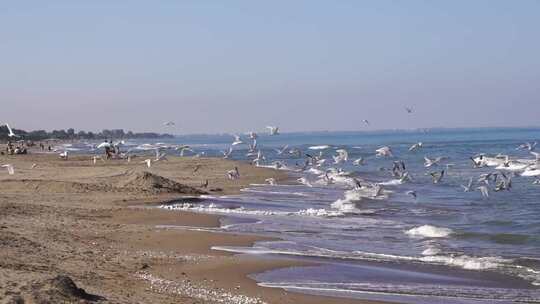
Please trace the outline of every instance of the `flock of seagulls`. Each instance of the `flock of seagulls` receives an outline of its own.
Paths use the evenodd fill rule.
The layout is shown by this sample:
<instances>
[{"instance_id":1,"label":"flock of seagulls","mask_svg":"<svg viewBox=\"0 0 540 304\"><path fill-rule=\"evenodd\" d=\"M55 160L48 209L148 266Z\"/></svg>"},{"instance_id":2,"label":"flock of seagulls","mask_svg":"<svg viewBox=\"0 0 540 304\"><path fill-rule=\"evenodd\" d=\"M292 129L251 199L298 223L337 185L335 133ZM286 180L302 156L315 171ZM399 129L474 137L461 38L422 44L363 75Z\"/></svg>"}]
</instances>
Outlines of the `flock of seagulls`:
<instances>
[{"instance_id":1,"label":"flock of seagulls","mask_svg":"<svg viewBox=\"0 0 540 304\"><path fill-rule=\"evenodd\" d=\"M460 185L464 192L478 191L487 199L490 195L490 191L510 191L512 187L512 179L517 176L524 177L535 177L533 184L540 185L540 153L535 151L538 142L527 142L517 146L516 150L528 151L535 159L511 159L509 155L500 154L493 156L481 154L470 157L473 168L494 168L494 171L481 174L475 179L471 176L465 184ZM334 168L330 166L341 166L350 161L347 149L336 149L330 163L321 150L318 155L305 154L305 160L302 164L297 162L295 170L300 172L307 171L319 173L320 183L327 185L335 183L351 175L340 168ZM247 145L247 157L251 159L252 164L259 166L267 160L257 143L258 134L252 131L247 134L248 141L236 134L228 150L222 152L224 160L230 158L233 152L233 147L241 145ZM397 178L397 182L401 184L412 180L403 160L395 160L391 171L393 177ZM352 177L353 189L359 190L366 187L374 189L374 197L384 194L383 183L367 183ZM445 169L426 172L431 178L433 184L441 184L447 172L454 164L445 163ZM423 156L425 169L441 167L448 158L443 156L433 157ZM153 163L167 161L167 155L159 146L155 151L155 158L149 158L140 162L150 169ZM303 153L300 149L286 146L274 150L277 156L289 155L296 158L301 158ZM396 158L390 146L384 146L375 150L375 157L390 158ZM94 147L95 149L118 148L126 143L122 141L114 143L110 142L104 142ZM235 180L241 177L237 166L233 170L226 171L226 175L230 180ZM194 153L193 149L186 145L179 145L172 147L183 156L188 151ZM421 141L411 145L408 151L415 154L425 146ZM288 168L286 164L279 160L272 161L269 167L276 169ZM305 176L296 180L302 184L312 188L314 183ZM267 126L270 136L280 135L278 126ZM363 157L352 160L353 166L363 166L367 163ZM130 163L132 155L131 149L119 155ZM15 170L12 164L3 164L1 168L6 168L8 174L13 175ZM95 166L98 161L105 162L104 158L100 155L95 155L90 159ZM8 137L18 137L8 124L3 124L8 128ZM69 151L63 151L58 155L63 159L67 160L69 156ZM416 199L418 195L416 191L410 190L405 193ZM275 185L277 180L270 178L265 181L271 185ZM164 122L164 126L175 126L174 121ZM412 107L404 107L407 113L413 113ZM193 157L204 157L204 152L198 153ZM365 124L369 125L369 121L363 120ZM32 169L38 165L33 164ZM325 145L325 149L331 147Z\"/></svg>"}]
</instances>

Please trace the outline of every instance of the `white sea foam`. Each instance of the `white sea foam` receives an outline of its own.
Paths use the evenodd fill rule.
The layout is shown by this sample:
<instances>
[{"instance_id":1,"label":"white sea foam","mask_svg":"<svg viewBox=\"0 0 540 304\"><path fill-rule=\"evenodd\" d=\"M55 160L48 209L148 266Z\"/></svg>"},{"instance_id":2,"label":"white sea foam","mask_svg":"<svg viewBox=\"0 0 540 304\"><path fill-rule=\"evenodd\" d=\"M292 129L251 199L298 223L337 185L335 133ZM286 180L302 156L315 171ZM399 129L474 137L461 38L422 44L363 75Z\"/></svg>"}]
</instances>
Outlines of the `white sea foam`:
<instances>
[{"instance_id":1,"label":"white sea foam","mask_svg":"<svg viewBox=\"0 0 540 304\"><path fill-rule=\"evenodd\" d=\"M492 269L497 268L503 265L511 262L511 260L504 259L497 257L473 257L465 255L453 256L435 255L427 256L420 258L420 261L432 263L442 264L450 266L456 266L464 269L475 270L481 270Z\"/></svg>"},{"instance_id":2,"label":"white sea foam","mask_svg":"<svg viewBox=\"0 0 540 304\"><path fill-rule=\"evenodd\" d=\"M410 236L416 237L439 238L444 238L450 236L453 232L451 229L432 226L430 225L425 225L417 227L416 227L406 231L405 233L409 235Z\"/></svg>"},{"instance_id":3,"label":"white sea foam","mask_svg":"<svg viewBox=\"0 0 540 304\"><path fill-rule=\"evenodd\" d=\"M330 145L320 145L316 146L312 146L307 149L314 150L323 150L327 149L331 147Z\"/></svg>"},{"instance_id":4,"label":"white sea foam","mask_svg":"<svg viewBox=\"0 0 540 304\"><path fill-rule=\"evenodd\" d=\"M422 255L426 256L430 256L437 255L441 253L441 250L439 248L433 247L429 247L423 251L422 254Z\"/></svg>"}]
</instances>

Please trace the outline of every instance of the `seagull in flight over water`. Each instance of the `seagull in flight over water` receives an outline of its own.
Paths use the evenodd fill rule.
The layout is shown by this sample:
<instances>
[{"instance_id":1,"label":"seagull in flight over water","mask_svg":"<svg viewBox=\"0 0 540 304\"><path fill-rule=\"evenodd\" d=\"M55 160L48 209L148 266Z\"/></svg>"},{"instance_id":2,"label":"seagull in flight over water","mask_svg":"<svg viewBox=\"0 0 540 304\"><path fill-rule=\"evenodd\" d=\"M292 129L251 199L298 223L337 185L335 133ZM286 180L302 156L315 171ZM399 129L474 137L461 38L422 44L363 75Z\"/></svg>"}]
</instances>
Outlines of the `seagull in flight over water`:
<instances>
[{"instance_id":1,"label":"seagull in flight over water","mask_svg":"<svg viewBox=\"0 0 540 304\"><path fill-rule=\"evenodd\" d=\"M269 129L270 133L270 135L279 135L279 127L273 126L268 126L265 128Z\"/></svg>"}]
</instances>

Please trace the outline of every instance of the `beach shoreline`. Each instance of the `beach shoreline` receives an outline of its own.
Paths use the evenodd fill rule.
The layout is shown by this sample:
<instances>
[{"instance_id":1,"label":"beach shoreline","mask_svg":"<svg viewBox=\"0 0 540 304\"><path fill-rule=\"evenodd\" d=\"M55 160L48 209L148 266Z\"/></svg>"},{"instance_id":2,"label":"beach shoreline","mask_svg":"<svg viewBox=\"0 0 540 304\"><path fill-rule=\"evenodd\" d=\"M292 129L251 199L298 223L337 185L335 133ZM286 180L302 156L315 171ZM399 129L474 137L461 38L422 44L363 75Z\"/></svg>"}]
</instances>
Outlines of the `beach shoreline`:
<instances>
[{"instance_id":1,"label":"beach shoreline","mask_svg":"<svg viewBox=\"0 0 540 304\"><path fill-rule=\"evenodd\" d=\"M254 167L245 163L213 158L170 157L168 162L157 162L147 169L141 157L128 163L124 160L99 161L94 165L91 155L74 155L67 161L50 154L30 154L16 156L1 156L1 162L13 164L15 175L0 174L0 207L2 211L0 235L4 247L0 267L0 295L7 303L21 299L27 303L49 297L51 301L70 300L51 280L59 275L67 276L88 293L98 296L111 303L167 303L173 301L184 303L214 303L225 296L232 303L374 303L369 301L313 296L289 292L279 289L261 287L247 275L278 268L307 265L302 261L232 254L211 249L212 246L248 246L268 238L256 236L172 228L176 226L219 228L221 216L141 207L150 206L187 196L196 196L203 192L218 195L235 194L250 184L261 183L269 176L284 182L290 177L284 172ZM228 180L224 172L237 166L242 174L240 180ZM200 188L204 179L209 181L209 188Z\"/></svg>"}]
</instances>

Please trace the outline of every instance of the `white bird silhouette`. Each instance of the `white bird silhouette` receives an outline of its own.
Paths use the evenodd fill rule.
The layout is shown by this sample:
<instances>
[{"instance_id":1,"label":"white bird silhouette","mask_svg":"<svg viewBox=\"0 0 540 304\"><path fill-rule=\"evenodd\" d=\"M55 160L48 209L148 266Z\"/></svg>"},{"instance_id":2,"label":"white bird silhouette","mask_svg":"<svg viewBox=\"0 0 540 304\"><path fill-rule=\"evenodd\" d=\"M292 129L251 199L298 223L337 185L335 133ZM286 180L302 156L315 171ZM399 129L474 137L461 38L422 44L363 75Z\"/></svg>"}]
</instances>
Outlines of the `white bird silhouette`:
<instances>
[{"instance_id":1,"label":"white bird silhouette","mask_svg":"<svg viewBox=\"0 0 540 304\"><path fill-rule=\"evenodd\" d=\"M270 185L275 185L277 184L275 178L268 178L264 180Z\"/></svg>"},{"instance_id":2,"label":"white bird silhouette","mask_svg":"<svg viewBox=\"0 0 540 304\"><path fill-rule=\"evenodd\" d=\"M279 127L273 126L268 126L265 128L269 129L270 135L279 135Z\"/></svg>"},{"instance_id":3,"label":"white bird silhouette","mask_svg":"<svg viewBox=\"0 0 540 304\"><path fill-rule=\"evenodd\" d=\"M484 198L488 198L489 196L489 190L486 185L485 187L484 185L479 187L475 188L478 190L479 190Z\"/></svg>"},{"instance_id":4,"label":"white bird silhouette","mask_svg":"<svg viewBox=\"0 0 540 304\"><path fill-rule=\"evenodd\" d=\"M391 148L387 146L385 146L375 150L377 153L376 157L377 156L387 157L391 157L393 156Z\"/></svg>"},{"instance_id":5,"label":"white bird silhouette","mask_svg":"<svg viewBox=\"0 0 540 304\"><path fill-rule=\"evenodd\" d=\"M461 186L464 190L464 192L470 192L472 189L473 179L471 176L471 179L470 177L467 185L461 185Z\"/></svg>"},{"instance_id":6,"label":"white bird silhouette","mask_svg":"<svg viewBox=\"0 0 540 304\"><path fill-rule=\"evenodd\" d=\"M242 144L245 143L241 140L240 136L236 135L232 135L234 136L234 140L232 144L233 146Z\"/></svg>"},{"instance_id":7,"label":"white bird silhouette","mask_svg":"<svg viewBox=\"0 0 540 304\"><path fill-rule=\"evenodd\" d=\"M8 131L8 136L11 137L19 137L18 135L14 134L14 133L8 123L6 123L5 126L7 127Z\"/></svg>"},{"instance_id":8,"label":"white bird silhouette","mask_svg":"<svg viewBox=\"0 0 540 304\"><path fill-rule=\"evenodd\" d=\"M286 144L283 148L279 149L275 149L275 151L276 151L278 155L283 155L281 154L285 153L289 146L287 145Z\"/></svg>"},{"instance_id":9,"label":"white bird silhouette","mask_svg":"<svg viewBox=\"0 0 540 304\"><path fill-rule=\"evenodd\" d=\"M233 148L232 147L228 147L230 148L226 151L222 151L222 152L224 156L223 158L226 159L228 159L231 154L233 150Z\"/></svg>"},{"instance_id":10,"label":"white bird silhouette","mask_svg":"<svg viewBox=\"0 0 540 304\"><path fill-rule=\"evenodd\" d=\"M2 167L7 169L9 175L13 175L15 172L13 165L9 164L5 164L0 167Z\"/></svg>"},{"instance_id":11,"label":"white bird silhouette","mask_svg":"<svg viewBox=\"0 0 540 304\"><path fill-rule=\"evenodd\" d=\"M69 152L67 150L59 154L60 158L65 159L63 160L68 160L68 156Z\"/></svg>"},{"instance_id":12,"label":"white bird silhouette","mask_svg":"<svg viewBox=\"0 0 540 304\"><path fill-rule=\"evenodd\" d=\"M250 139L254 140L258 138L258 137L257 133L256 133L252 131L248 133Z\"/></svg>"},{"instance_id":13,"label":"white bird silhouette","mask_svg":"<svg viewBox=\"0 0 540 304\"><path fill-rule=\"evenodd\" d=\"M298 182L309 187L313 187L313 185L304 177L300 177L302 178L297 179Z\"/></svg>"},{"instance_id":14,"label":"white bird silhouette","mask_svg":"<svg viewBox=\"0 0 540 304\"><path fill-rule=\"evenodd\" d=\"M353 161L353 164L357 166L364 165L365 163L364 158L362 157L359 158Z\"/></svg>"},{"instance_id":15,"label":"white bird silhouette","mask_svg":"<svg viewBox=\"0 0 540 304\"><path fill-rule=\"evenodd\" d=\"M420 142L413 144L409 149L409 151L412 151L410 152L418 150L423 146L423 143L421 142Z\"/></svg>"},{"instance_id":16,"label":"white bird silhouette","mask_svg":"<svg viewBox=\"0 0 540 304\"><path fill-rule=\"evenodd\" d=\"M150 167L151 169L152 161L151 159L147 159L143 161L140 163L145 163L149 169Z\"/></svg>"}]
</instances>

